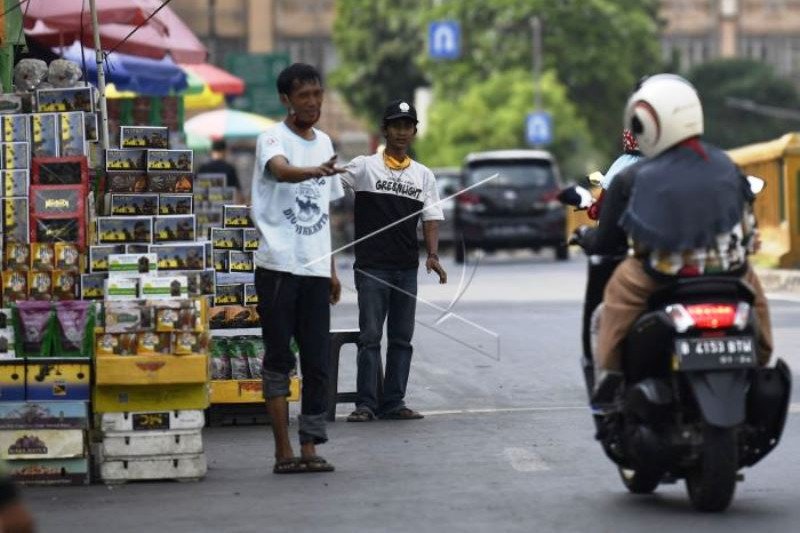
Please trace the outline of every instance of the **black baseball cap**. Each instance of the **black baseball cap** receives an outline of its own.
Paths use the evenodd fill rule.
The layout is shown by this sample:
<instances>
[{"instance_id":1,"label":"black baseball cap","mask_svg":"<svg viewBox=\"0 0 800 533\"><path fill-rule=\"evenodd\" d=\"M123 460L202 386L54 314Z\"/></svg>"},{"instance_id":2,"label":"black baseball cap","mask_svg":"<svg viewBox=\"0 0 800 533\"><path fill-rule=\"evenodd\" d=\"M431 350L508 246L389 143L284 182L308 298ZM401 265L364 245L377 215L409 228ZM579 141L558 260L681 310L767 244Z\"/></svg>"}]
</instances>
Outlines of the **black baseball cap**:
<instances>
[{"instance_id":1,"label":"black baseball cap","mask_svg":"<svg viewBox=\"0 0 800 533\"><path fill-rule=\"evenodd\" d=\"M402 118L410 118L416 123L418 122L415 108L409 103L404 100L397 99L391 102L384 111L383 120L386 121Z\"/></svg>"}]
</instances>

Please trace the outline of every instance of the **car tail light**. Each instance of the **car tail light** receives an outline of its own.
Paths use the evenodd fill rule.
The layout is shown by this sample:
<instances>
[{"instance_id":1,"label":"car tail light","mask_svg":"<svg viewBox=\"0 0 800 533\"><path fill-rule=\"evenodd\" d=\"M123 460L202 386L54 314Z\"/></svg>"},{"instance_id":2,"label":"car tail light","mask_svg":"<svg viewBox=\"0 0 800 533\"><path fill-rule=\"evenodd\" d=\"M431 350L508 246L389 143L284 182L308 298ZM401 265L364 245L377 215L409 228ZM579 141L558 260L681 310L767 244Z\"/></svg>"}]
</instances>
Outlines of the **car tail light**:
<instances>
[{"instance_id":1,"label":"car tail light","mask_svg":"<svg viewBox=\"0 0 800 533\"><path fill-rule=\"evenodd\" d=\"M482 211L486 209L482 202L480 196L474 193L468 192L464 192L457 197L458 202L461 207L466 211Z\"/></svg>"},{"instance_id":2,"label":"car tail light","mask_svg":"<svg viewBox=\"0 0 800 533\"><path fill-rule=\"evenodd\" d=\"M745 328L749 320L750 308L749 304L742 302L737 304L715 303L694 304L690 305L674 304L667 307L666 311L672 320L678 332L684 332L691 328L711 330L735 327L740 330Z\"/></svg>"},{"instance_id":3,"label":"car tail light","mask_svg":"<svg viewBox=\"0 0 800 533\"><path fill-rule=\"evenodd\" d=\"M546 192L540 196L540 202L545 203L546 207L550 209L559 208L563 206L561 202L558 199L560 192L557 188L556 190Z\"/></svg>"}]
</instances>

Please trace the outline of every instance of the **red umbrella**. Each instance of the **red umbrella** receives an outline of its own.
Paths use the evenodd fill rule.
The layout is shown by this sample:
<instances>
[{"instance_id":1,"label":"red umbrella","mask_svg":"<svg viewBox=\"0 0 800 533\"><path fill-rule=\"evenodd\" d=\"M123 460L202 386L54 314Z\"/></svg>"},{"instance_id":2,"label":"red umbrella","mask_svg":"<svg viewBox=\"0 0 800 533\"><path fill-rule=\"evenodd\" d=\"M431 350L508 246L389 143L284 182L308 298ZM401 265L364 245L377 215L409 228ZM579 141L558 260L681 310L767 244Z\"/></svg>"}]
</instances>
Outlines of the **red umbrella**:
<instances>
[{"instance_id":1,"label":"red umbrella","mask_svg":"<svg viewBox=\"0 0 800 533\"><path fill-rule=\"evenodd\" d=\"M90 26L91 20L88 3L84 0L21 0L20 8L24 15L25 28L32 29L37 19L52 28L67 31L78 30L82 24ZM143 2L139 0L98 0L97 5L98 20L100 24L111 23L137 25L143 23L146 19L148 14L146 10L148 2ZM81 13L83 9L83 19L81 22Z\"/></svg>"},{"instance_id":2,"label":"red umbrella","mask_svg":"<svg viewBox=\"0 0 800 533\"><path fill-rule=\"evenodd\" d=\"M185 24L168 6L164 6L144 25L131 34L137 25L141 24L163 4L160 0L96 0L101 44L105 52L110 50L131 55L160 59L169 53L176 62L198 63L206 61L207 51L205 47ZM53 43L52 34L33 31L37 20L44 22L47 26L62 31L67 35L80 35L81 0L27 0L29 4L25 18L27 33L33 39L45 39L46 34ZM91 30L83 33L83 43L90 48L94 46ZM91 19L87 6L83 15L84 25L91 27ZM52 13L57 11L63 14L61 21L51 22ZM66 7L71 7L78 12L67 14ZM64 38L65 44L71 44L72 40Z\"/></svg>"}]
</instances>

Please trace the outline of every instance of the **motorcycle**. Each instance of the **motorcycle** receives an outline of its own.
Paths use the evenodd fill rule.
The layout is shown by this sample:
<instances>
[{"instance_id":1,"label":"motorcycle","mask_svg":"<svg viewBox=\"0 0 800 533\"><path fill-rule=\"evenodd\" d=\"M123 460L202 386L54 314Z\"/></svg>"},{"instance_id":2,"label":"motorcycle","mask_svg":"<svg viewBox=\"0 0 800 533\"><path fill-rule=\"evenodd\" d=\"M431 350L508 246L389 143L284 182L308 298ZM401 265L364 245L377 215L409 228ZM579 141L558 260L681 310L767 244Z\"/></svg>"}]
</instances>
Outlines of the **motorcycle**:
<instances>
[{"instance_id":1,"label":"motorcycle","mask_svg":"<svg viewBox=\"0 0 800 533\"><path fill-rule=\"evenodd\" d=\"M601 414L595 413L596 435L608 457L617 465L622 482L634 494L650 494L661 484L684 480L692 506L700 511L719 512L730 506L742 468L755 465L776 447L781 437L789 408L792 372L782 358L772 367L758 367L756 356L757 327L753 307L754 295L749 286L737 277L703 276L678 279L651 296L647 311L635 322L623 344L623 383L617 393L613 408ZM564 202L579 208L586 204L586 192L575 191L562 195L563 200L582 198L582 202ZM751 189L756 193L763 189L764 181L750 176ZM602 305L595 313L593 321L602 320ZM591 385L587 377L587 388L591 395Z\"/></svg>"}]
</instances>

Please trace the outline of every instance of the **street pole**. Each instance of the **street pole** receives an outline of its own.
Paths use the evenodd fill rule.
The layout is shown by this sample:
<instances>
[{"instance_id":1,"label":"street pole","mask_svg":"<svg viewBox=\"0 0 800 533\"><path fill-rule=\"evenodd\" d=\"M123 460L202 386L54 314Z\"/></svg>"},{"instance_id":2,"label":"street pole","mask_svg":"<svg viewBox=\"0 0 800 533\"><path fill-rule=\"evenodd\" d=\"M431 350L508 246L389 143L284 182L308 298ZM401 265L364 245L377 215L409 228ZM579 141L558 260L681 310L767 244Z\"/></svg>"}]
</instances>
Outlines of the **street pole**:
<instances>
[{"instance_id":1,"label":"street pole","mask_svg":"<svg viewBox=\"0 0 800 533\"><path fill-rule=\"evenodd\" d=\"M539 16L534 16L531 21L533 44L532 54L533 58L533 70L534 92L534 111L541 111L541 82L540 78L541 68L541 22Z\"/></svg>"},{"instance_id":2,"label":"street pole","mask_svg":"<svg viewBox=\"0 0 800 533\"><path fill-rule=\"evenodd\" d=\"M109 146L108 115L106 97L106 89L105 76L103 66L103 54L100 41L99 26L96 5L96 0L89 0L91 14L93 27L93 33L94 45L96 56L99 97L100 117L100 140L102 149L107 150Z\"/></svg>"}]
</instances>

